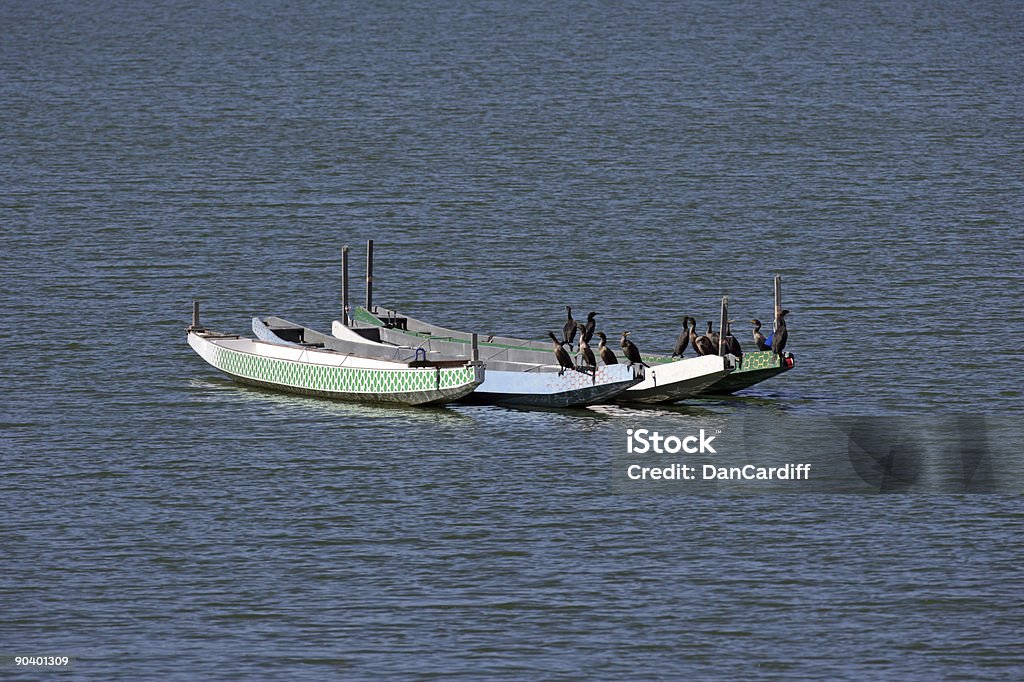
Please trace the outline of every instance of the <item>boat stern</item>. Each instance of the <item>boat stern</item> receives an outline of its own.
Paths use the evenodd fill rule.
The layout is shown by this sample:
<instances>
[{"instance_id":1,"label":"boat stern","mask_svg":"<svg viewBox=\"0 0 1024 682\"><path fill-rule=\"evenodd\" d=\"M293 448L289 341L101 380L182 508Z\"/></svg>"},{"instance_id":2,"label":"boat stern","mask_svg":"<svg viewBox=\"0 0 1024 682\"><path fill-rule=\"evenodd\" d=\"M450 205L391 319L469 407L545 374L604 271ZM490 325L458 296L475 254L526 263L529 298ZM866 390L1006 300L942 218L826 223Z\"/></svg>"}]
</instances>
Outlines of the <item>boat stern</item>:
<instances>
[{"instance_id":1,"label":"boat stern","mask_svg":"<svg viewBox=\"0 0 1024 682\"><path fill-rule=\"evenodd\" d=\"M748 388L795 367L795 356L791 353L785 352L781 359L773 350L746 353L736 370L709 386L703 393L710 394L730 394Z\"/></svg>"}]
</instances>

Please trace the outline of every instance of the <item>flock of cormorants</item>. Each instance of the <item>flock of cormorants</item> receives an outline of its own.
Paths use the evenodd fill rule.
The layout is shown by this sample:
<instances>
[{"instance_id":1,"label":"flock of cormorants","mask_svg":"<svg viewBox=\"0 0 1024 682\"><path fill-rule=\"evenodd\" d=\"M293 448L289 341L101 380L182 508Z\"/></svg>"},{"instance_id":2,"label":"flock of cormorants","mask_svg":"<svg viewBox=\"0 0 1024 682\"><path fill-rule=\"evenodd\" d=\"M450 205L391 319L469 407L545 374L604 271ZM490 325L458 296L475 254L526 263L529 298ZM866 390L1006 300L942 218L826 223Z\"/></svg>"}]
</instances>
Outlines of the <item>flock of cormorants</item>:
<instances>
[{"instance_id":1,"label":"flock of cormorants","mask_svg":"<svg viewBox=\"0 0 1024 682\"><path fill-rule=\"evenodd\" d=\"M567 316L561 340L551 330L547 333L553 343L553 350L561 368L560 375L567 369L585 372L596 371L597 359L589 344L595 332L597 312L588 312L586 324L573 319L571 306L566 306ZM736 356L742 366L743 353L739 340L732 334L731 325L736 320L728 320L723 338L713 330L712 322L708 321L705 333L701 335L696 334L697 319L686 315L683 319L683 327L673 347L672 358L682 358L687 347L691 346L698 356L708 355L729 354ZM753 339L759 351L772 350L781 358L788 339L788 332L785 319L790 310L781 310L775 322L775 330L770 342L760 331L762 324L758 319L751 319ZM623 331L620 341L620 347L630 366L638 364L644 367L650 367L642 359L639 349L629 337L632 332ZM607 338L604 332L596 332L599 339L598 353L604 365L618 364L618 357L607 345ZM576 353L581 361L579 365L575 364L570 353L578 333L579 339Z\"/></svg>"}]
</instances>

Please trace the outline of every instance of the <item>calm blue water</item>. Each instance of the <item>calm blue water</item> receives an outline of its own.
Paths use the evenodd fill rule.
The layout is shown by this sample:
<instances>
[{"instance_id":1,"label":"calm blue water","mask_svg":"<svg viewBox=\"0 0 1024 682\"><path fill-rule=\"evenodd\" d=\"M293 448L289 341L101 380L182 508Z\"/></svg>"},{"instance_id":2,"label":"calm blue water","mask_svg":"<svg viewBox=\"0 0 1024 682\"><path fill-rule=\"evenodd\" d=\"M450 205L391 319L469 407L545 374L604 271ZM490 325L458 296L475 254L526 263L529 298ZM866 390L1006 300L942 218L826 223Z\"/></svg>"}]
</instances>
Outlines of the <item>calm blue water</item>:
<instances>
[{"instance_id":1,"label":"calm blue water","mask_svg":"<svg viewBox=\"0 0 1024 682\"><path fill-rule=\"evenodd\" d=\"M324 679L694 679L715 678L1004 679L1024 677L1023 507L1017 495L641 495L612 492L609 469L630 427L684 431L738 416L786 420L835 415L911 415L941 422L956 414L1013 420L1021 414L1024 103L1024 17L1019 3L485 3L219 3L0 3L0 202L3 401L0 405L0 655L70 654L81 679ZM565 305L598 312L609 337L628 327L642 350L668 352L683 314L714 320L724 294L736 319L771 318L772 275L781 273L797 370L737 397L652 412L620 409L547 413L464 407L418 410L327 403L239 387L206 366L184 343L191 299L201 300L205 325L244 333L250 314L268 313L327 328L339 307L341 245L353 244L358 282L363 240L376 239L375 300L449 326L537 337L561 326Z\"/></svg>"}]
</instances>

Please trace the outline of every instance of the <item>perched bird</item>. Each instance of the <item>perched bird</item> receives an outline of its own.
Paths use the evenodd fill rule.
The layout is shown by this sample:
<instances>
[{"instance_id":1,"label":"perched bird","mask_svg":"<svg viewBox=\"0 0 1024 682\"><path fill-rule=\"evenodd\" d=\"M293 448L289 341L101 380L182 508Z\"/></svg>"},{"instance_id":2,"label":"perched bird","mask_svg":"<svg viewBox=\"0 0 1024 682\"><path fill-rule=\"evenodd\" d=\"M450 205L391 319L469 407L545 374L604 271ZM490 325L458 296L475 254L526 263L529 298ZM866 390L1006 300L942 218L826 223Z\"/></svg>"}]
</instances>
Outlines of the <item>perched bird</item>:
<instances>
[{"instance_id":1,"label":"perched bird","mask_svg":"<svg viewBox=\"0 0 1024 682\"><path fill-rule=\"evenodd\" d=\"M758 319L752 319L751 322L754 326L753 331L753 337L759 351L769 350L771 348L767 343L767 339L760 331L762 324Z\"/></svg>"},{"instance_id":2,"label":"perched bird","mask_svg":"<svg viewBox=\"0 0 1024 682\"><path fill-rule=\"evenodd\" d=\"M604 332L598 332L597 335L600 339L599 346L599 353L602 360L605 365L619 364L617 358L613 351L606 346L607 338Z\"/></svg>"},{"instance_id":3,"label":"perched bird","mask_svg":"<svg viewBox=\"0 0 1024 682\"><path fill-rule=\"evenodd\" d=\"M563 345L568 345L571 347L572 343L577 331L577 323L572 316L571 307L566 305L567 315L567 320L563 328Z\"/></svg>"},{"instance_id":4,"label":"perched bird","mask_svg":"<svg viewBox=\"0 0 1024 682\"><path fill-rule=\"evenodd\" d=\"M693 348L699 356L710 355L715 355L715 350L710 339L706 336L698 336L695 331L696 327L696 318L690 318L691 322L690 333L690 340Z\"/></svg>"},{"instance_id":5,"label":"perched bird","mask_svg":"<svg viewBox=\"0 0 1024 682\"><path fill-rule=\"evenodd\" d=\"M781 363L782 354L788 339L788 330L786 325L785 318L789 313L789 310L782 310L779 314L776 320L776 327L773 335L772 348L779 357Z\"/></svg>"},{"instance_id":6,"label":"perched bird","mask_svg":"<svg viewBox=\"0 0 1024 682\"><path fill-rule=\"evenodd\" d=\"M683 328L676 341L672 353L672 357L681 357L689 344L690 339L689 334L689 322L690 318L688 316L683 318Z\"/></svg>"},{"instance_id":7,"label":"perched bird","mask_svg":"<svg viewBox=\"0 0 1024 682\"><path fill-rule=\"evenodd\" d=\"M695 318L689 318L689 336L691 344L694 350L699 355L703 355L698 351L697 336L695 330Z\"/></svg>"},{"instance_id":8,"label":"perched bird","mask_svg":"<svg viewBox=\"0 0 1024 682\"><path fill-rule=\"evenodd\" d=\"M580 324L579 327L580 334L579 345L579 352L583 361L581 364L586 367L592 368L596 368L596 359L594 354L587 342L584 325Z\"/></svg>"},{"instance_id":9,"label":"perched bird","mask_svg":"<svg viewBox=\"0 0 1024 682\"><path fill-rule=\"evenodd\" d=\"M559 376L564 374L565 369L575 369L575 366L569 353L559 341L553 332L548 331L548 334L554 344L553 350L561 368L562 368L559 372Z\"/></svg>"},{"instance_id":10,"label":"perched bird","mask_svg":"<svg viewBox=\"0 0 1024 682\"><path fill-rule=\"evenodd\" d=\"M624 331L620 340L621 347L630 365L639 364L644 367L650 367L642 361L640 353L636 345L631 340L627 338L631 332L627 331Z\"/></svg>"},{"instance_id":11,"label":"perched bird","mask_svg":"<svg viewBox=\"0 0 1024 682\"><path fill-rule=\"evenodd\" d=\"M596 323L595 317L599 313L595 312L589 312L585 326L581 331L583 339L589 344L594 334Z\"/></svg>"},{"instance_id":12,"label":"perched bird","mask_svg":"<svg viewBox=\"0 0 1024 682\"><path fill-rule=\"evenodd\" d=\"M723 352L737 357L742 366L743 354L741 346L738 340L731 332L731 324L734 320L727 321L725 336L723 340Z\"/></svg>"},{"instance_id":13,"label":"perched bird","mask_svg":"<svg viewBox=\"0 0 1024 682\"><path fill-rule=\"evenodd\" d=\"M718 354L719 344L719 334L713 331L713 323L710 321L707 322L707 329L705 335L708 338L712 345L713 350L711 354Z\"/></svg>"}]
</instances>

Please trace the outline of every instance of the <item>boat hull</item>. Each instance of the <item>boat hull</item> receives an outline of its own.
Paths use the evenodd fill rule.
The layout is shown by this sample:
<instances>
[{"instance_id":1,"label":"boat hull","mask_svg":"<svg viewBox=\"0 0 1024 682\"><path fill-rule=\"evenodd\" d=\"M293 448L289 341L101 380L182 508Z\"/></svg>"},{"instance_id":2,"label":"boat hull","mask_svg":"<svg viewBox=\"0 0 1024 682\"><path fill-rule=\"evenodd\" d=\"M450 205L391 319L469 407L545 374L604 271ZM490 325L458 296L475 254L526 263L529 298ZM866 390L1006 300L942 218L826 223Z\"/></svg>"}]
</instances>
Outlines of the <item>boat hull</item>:
<instances>
[{"instance_id":1,"label":"boat hull","mask_svg":"<svg viewBox=\"0 0 1024 682\"><path fill-rule=\"evenodd\" d=\"M464 397L461 401L482 404L496 404L512 406L565 408L598 404L614 398L635 382L631 373L613 373L600 366L593 376L589 371L583 372L567 370L560 376L555 372L531 373L488 369L483 382L473 393Z\"/></svg>"},{"instance_id":2,"label":"boat hull","mask_svg":"<svg viewBox=\"0 0 1024 682\"><path fill-rule=\"evenodd\" d=\"M633 382L617 393L612 393L588 404L599 402L618 402L640 404L672 403L697 395L726 377L735 368L735 358L729 356L721 357L716 355L676 360L660 357L644 357L652 368L645 368L642 380ZM428 348L444 348L447 353L453 344L463 347L470 342L470 333L436 326L389 310L378 316L362 308L357 308L354 317L358 323L379 327L381 335L411 343L418 341ZM551 343L488 335L485 341L480 342L481 356L486 363L491 353L512 359L530 362L551 355ZM598 377L603 372L624 372L633 375L633 370L627 366L623 363L598 367ZM486 387L496 372L489 366L488 377L479 391Z\"/></svg>"},{"instance_id":3,"label":"boat hull","mask_svg":"<svg viewBox=\"0 0 1024 682\"><path fill-rule=\"evenodd\" d=\"M708 387L704 392L708 394L731 394L750 387L791 369L796 364L792 354L784 353L784 357L781 362L777 354L769 350L745 353L742 363L735 371Z\"/></svg>"},{"instance_id":4,"label":"boat hull","mask_svg":"<svg viewBox=\"0 0 1024 682\"><path fill-rule=\"evenodd\" d=\"M550 364L554 358L550 343L543 351L525 346L510 347L500 344L485 342L479 344L480 358L487 368L483 382L473 394L465 397L463 402L539 407L582 407L609 401L639 381L634 371L624 365L600 366L594 369L560 371L559 366ZM435 337L426 333L380 327L379 337L394 347L418 348L429 357L465 360L471 355L471 335ZM352 332L336 320L331 327L335 338L343 338Z\"/></svg>"},{"instance_id":5,"label":"boat hull","mask_svg":"<svg viewBox=\"0 0 1024 682\"><path fill-rule=\"evenodd\" d=\"M352 401L395 403L409 405L437 405L451 402L471 393L484 379L484 369L478 366L410 368L393 363L355 358L344 354L325 352L191 331L187 334L189 345L209 364L242 383L309 396Z\"/></svg>"},{"instance_id":6,"label":"boat hull","mask_svg":"<svg viewBox=\"0 0 1024 682\"><path fill-rule=\"evenodd\" d=\"M694 358L658 363L652 362L650 367L644 369L644 380L628 389L616 398L616 402L629 403L652 404L677 402L701 393L730 375L733 365L731 356L702 356Z\"/></svg>"}]
</instances>

